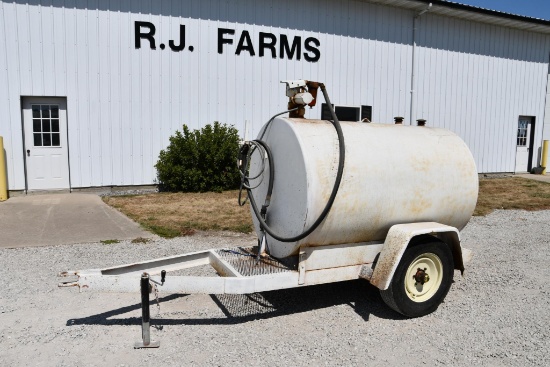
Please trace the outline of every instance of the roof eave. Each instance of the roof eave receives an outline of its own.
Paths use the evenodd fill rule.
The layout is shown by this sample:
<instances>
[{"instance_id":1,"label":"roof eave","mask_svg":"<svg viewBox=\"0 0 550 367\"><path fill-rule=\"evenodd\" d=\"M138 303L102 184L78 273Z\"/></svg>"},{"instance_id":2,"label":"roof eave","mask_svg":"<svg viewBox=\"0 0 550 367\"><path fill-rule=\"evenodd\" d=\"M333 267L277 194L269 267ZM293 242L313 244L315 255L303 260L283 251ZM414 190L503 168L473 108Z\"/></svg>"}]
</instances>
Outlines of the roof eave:
<instances>
[{"instance_id":1,"label":"roof eave","mask_svg":"<svg viewBox=\"0 0 550 367\"><path fill-rule=\"evenodd\" d=\"M438 0L362 0L367 2L409 9L411 10L420 11L427 8L428 4L431 3L430 13L485 23L495 25L517 29L541 33L550 34L550 21L501 12L457 3Z\"/></svg>"}]
</instances>

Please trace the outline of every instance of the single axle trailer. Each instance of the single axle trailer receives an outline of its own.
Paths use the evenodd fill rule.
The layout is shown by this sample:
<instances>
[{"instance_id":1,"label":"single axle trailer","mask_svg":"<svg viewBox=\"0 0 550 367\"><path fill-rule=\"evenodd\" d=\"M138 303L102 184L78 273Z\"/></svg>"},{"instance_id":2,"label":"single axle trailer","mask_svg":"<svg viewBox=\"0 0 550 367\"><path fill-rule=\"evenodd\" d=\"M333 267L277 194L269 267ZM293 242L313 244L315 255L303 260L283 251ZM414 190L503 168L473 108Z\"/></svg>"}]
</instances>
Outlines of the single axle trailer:
<instances>
[{"instance_id":1,"label":"single axle trailer","mask_svg":"<svg viewBox=\"0 0 550 367\"><path fill-rule=\"evenodd\" d=\"M433 222L393 225L384 242L372 242L309 247L302 245L298 255L282 259L276 259L270 256L257 256L258 246L215 249L173 256L107 268L62 272L58 276L72 279L59 283L59 287L78 287L80 291L121 292L141 292L142 316L142 340L136 343L135 348L157 347L161 344L150 340L150 326L149 299L151 293L156 292L187 294L247 294L359 279L365 279L381 290L384 301L395 310L413 317L420 316L432 312L444 298L451 285L454 269L464 271L464 264L471 256L469 251L460 247L458 229ZM192 276L173 276L169 273L209 264L219 275L214 277Z\"/></svg>"},{"instance_id":2,"label":"single axle trailer","mask_svg":"<svg viewBox=\"0 0 550 367\"><path fill-rule=\"evenodd\" d=\"M379 288L384 302L394 310L408 317L418 317L433 312L443 300L451 287L455 269L463 271L469 253L461 246L459 232L469 221L476 205L478 190L478 175L472 155L462 139L449 130L427 127L425 122L416 126L404 126L400 117L394 124L339 122L323 83L302 80L284 81L289 102L287 110L275 115L264 125L257 139L243 144L238 155L238 165L241 175L241 190L246 190L258 239L258 247L209 250L109 268L62 272L62 277L77 276L76 280L60 283L62 287L76 286L81 290L124 292L142 291L142 340L135 347L157 347L159 342L151 342L149 330L149 295L153 290L173 293L246 294L351 280L362 278ZM306 106L314 108L319 88L332 117L331 121L305 119ZM179 276L170 272L209 264L218 272L218 277ZM288 112L289 118L278 117Z\"/></svg>"}]
</instances>

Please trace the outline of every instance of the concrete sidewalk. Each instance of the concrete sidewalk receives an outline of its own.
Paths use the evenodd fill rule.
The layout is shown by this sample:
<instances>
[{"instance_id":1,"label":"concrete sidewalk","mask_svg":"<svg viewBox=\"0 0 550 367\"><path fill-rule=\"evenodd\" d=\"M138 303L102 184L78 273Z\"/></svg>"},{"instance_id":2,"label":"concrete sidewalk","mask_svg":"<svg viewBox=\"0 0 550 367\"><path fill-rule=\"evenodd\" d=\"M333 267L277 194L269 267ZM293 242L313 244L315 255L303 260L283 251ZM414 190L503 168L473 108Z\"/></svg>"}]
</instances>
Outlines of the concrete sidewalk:
<instances>
[{"instance_id":1,"label":"concrete sidewalk","mask_svg":"<svg viewBox=\"0 0 550 367\"><path fill-rule=\"evenodd\" d=\"M11 198L4 202L0 202L0 247L5 248L69 244L89 242L96 242L102 240L114 240L133 239L138 237L151 238L156 236L144 230L136 223L103 202L99 196L92 194L70 193L72 194L55 194L33 195Z\"/></svg>"},{"instance_id":2,"label":"concrete sidewalk","mask_svg":"<svg viewBox=\"0 0 550 367\"><path fill-rule=\"evenodd\" d=\"M550 174L547 173L546 175L527 174L521 174L515 175L518 177L520 177L535 180L550 183Z\"/></svg>"}]
</instances>

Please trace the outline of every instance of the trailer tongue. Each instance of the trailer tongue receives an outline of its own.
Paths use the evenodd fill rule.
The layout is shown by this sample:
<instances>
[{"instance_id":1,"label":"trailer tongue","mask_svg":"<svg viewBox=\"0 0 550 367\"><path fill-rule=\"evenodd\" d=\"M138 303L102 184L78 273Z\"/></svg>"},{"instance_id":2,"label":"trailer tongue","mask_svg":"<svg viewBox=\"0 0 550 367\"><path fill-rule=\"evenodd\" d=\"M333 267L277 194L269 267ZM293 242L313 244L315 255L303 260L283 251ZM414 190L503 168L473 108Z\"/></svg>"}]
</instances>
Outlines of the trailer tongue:
<instances>
[{"instance_id":1,"label":"trailer tongue","mask_svg":"<svg viewBox=\"0 0 550 367\"><path fill-rule=\"evenodd\" d=\"M279 260L268 256L263 256L256 260L257 247L241 247L226 249L209 250L102 269L95 269L61 272L60 277L77 277L77 279L60 283L59 287L78 287L80 291L125 292L138 292L141 284L135 280L145 273L155 284L160 285L163 292L187 294L199 293L208 294L246 294L347 280L358 279L362 267L371 264L384 244L360 243L344 245L304 248L299 255ZM193 276L161 276L161 271L168 273L209 264L220 276L215 277Z\"/></svg>"},{"instance_id":2,"label":"trailer tongue","mask_svg":"<svg viewBox=\"0 0 550 367\"><path fill-rule=\"evenodd\" d=\"M455 269L462 271L471 254L461 247L459 233L471 216L477 200L477 171L470 152L462 140L450 131L425 127L350 122L340 124L322 83L299 80L286 82L291 118L272 118L261 131L259 139L244 144L241 154L242 188L247 190L258 238L258 246L208 250L108 268L61 272L59 276L73 279L59 283L59 287L78 287L80 291L142 292L142 341L136 343L136 348L158 347L159 343L150 341L149 293L156 291L173 293L246 294L363 278L379 288L383 299L389 307L409 317L418 317L433 312L443 300L450 288ZM320 87L333 117L333 122L303 119L306 105L314 106ZM219 277L175 276L176 271L210 264Z\"/></svg>"},{"instance_id":3,"label":"trailer tongue","mask_svg":"<svg viewBox=\"0 0 550 367\"><path fill-rule=\"evenodd\" d=\"M102 269L60 272L61 277L77 277L77 279L60 283L58 287L78 287L80 291L127 292L141 292L142 300L142 340L135 344L135 348L150 348L160 346L160 342L150 340L149 294L158 291L187 294L199 293L214 294L246 294L354 279L358 278L362 267L370 259L372 260L382 245L363 246L357 243L348 247L347 251L352 257L346 256L332 263L336 268L308 269L320 267L317 261L321 260L318 251L304 249L303 255L280 260L265 255L257 259L257 247L209 250ZM166 280L166 273L210 264L221 277L171 276ZM346 263L345 258L357 259L355 264L341 265ZM317 265L308 266L305 258L311 258L310 263ZM331 248L325 247L322 252L331 252ZM306 268L309 270L306 278ZM338 253L343 254L339 248Z\"/></svg>"}]
</instances>

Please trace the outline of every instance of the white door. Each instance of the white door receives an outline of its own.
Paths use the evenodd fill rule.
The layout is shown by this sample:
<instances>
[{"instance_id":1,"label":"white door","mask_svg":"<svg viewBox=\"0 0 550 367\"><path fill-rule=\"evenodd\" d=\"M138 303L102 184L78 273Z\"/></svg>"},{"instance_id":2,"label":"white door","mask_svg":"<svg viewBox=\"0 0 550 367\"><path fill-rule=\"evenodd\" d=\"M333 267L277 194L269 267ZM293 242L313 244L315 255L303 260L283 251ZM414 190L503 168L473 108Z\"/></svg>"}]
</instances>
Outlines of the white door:
<instances>
[{"instance_id":1,"label":"white door","mask_svg":"<svg viewBox=\"0 0 550 367\"><path fill-rule=\"evenodd\" d=\"M520 117L518 122L517 139L516 163L515 172L528 172L529 158L530 139L531 133L531 122L530 118Z\"/></svg>"},{"instance_id":2,"label":"white door","mask_svg":"<svg viewBox=\"0 0 550 367\"><path fill-rule=\"evenodd\" d=\"M69 177L67 135L66 102L65 98L24 98L23 103L24 137L27 185L28 190L47 190L66 189L70 188Z\"/></svg>"}]
</instances>

